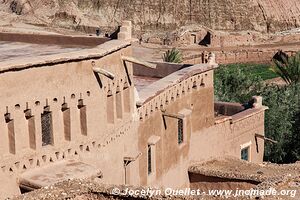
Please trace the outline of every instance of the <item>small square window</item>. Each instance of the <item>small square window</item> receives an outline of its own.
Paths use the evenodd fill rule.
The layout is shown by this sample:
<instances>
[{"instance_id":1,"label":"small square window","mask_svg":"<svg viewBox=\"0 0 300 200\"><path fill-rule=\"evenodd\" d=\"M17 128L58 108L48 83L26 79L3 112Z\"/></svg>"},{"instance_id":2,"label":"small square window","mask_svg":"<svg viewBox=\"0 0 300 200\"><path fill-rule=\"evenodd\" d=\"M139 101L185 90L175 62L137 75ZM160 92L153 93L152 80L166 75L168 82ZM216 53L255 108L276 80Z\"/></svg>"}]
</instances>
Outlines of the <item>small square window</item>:
<instances>
[{"instance_id":1,"label":"small square window","mask_svg":"<svg viewBox=\"0 0 300 200\"><path fill-rule=\"evenodd\" d=\"M247 148L243 148L241 151L241 159L244 160L249 161L249 147L245 147Z\"/></svg>"},{"instance_id":2,"label":"small square window","mask_svg":"<svg viewBox=\"0 0 300 200\"><path fill-rule=\"evenodd\" d=\"M178 119L178 144L182 144L184 139L183 136L184 138L183 133L184 135L183 130L183 119Z\"/></svg>"}]
</instances>

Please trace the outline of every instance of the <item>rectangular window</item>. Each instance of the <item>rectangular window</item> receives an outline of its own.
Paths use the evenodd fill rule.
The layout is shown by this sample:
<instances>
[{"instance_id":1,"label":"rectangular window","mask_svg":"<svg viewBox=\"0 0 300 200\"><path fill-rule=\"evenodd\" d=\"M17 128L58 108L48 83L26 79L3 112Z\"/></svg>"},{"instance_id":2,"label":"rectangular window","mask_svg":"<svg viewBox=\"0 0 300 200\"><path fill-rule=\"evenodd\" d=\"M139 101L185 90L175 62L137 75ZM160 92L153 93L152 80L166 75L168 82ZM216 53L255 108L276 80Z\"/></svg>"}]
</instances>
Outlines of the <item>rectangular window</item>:
<instances>
[{"instance_id":1,"label":"rectangular window","mask_svg":"<svg viewBox=\"0 0 300 200\"><path fill-rule=\"evenodd\" d=\"M42 146L51 145L53 145L53 138L52 121L52 113L49 111L45 111L41 114L41 118L42 134Z\"/></svg>"},{"instance_id":2,"label":"rectangular window","mask_svg":"<svg viewBox=\"0 0 300 200\"><path fill-rule=\"evenodd\" d=\"M178 119L178 144L182 144L183 142L183 138L184 136L183 133L184 135L183 130L183 119Z\"/></svg>"},{"instance_id":3,"label":"rectangular window","mask_svg":"<svg viewBox=\"0 0 300 200\"><path fill-rule=\"evenodd\" d=\"M244 160L249 161L249 147L245 147L247 148L243 148L241 151L241 159Z\"/></svg>"},{"instance_id":4,"label":"rectangular window","mask_svg":"<svg viewBox=\"0 0 300 200\"><path fill-rule=\"evenodd\" d=\"M148 174L149 176L152 172L152 160L151 149L151 145L148 145Z\"/></svg>"}]
</instances>

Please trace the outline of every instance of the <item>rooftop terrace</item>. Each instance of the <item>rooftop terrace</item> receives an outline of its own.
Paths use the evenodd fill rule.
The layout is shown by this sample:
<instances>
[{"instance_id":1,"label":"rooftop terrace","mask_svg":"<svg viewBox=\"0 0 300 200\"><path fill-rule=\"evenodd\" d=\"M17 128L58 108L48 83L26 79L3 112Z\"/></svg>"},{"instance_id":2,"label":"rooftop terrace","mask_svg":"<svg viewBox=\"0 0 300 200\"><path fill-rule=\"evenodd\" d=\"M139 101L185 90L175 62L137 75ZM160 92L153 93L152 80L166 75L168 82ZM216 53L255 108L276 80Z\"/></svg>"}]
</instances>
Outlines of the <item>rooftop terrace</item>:
<instances>
[{"instance_id":1,"label":"rooftop terrace","mask_svg":"<svg viewBox=\"0 0 300 200\"><path fill-rule=\"evenodd\" d=\"M0 60L1 62L6 61L13 60L17 59L32 58L39 56L53 55L56 54L72 52L77 51L88 48L88 46L63 46L57 45L41 44L37 44L20 42L0 41Z\"/></svg>"}]
</instances>

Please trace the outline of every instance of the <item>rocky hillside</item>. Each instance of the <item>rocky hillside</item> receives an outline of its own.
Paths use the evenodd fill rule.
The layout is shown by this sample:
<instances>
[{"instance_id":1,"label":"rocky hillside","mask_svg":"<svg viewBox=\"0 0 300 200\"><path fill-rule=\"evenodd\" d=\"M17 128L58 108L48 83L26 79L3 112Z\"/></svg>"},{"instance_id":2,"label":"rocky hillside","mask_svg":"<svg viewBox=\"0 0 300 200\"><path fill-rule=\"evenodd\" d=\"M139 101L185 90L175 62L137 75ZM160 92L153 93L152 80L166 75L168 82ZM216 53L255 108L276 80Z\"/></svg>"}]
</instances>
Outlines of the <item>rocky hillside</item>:
<instances>
[{"instance_id":1,"label":"rocky hillside","mask_svg":"<svg viewBox=\"0 0 300 200\"><path fill-rule=\"evenodd\" d=\"M48 25L77 29L82 29L95 26L108 27L116 26L124 19L128 19L134 22L136 32L149 29L162 30L172 30L183 25L192 24L200 25L217 30L227 30L231 31L238 30L254 30L262 32L285 30L293 28L300 27L300 0L108 0L26 0L0 0L0 13L10 13L16 16L12 18L16 21L25 21L34 24Z\"/></svg>"}]
</instances>

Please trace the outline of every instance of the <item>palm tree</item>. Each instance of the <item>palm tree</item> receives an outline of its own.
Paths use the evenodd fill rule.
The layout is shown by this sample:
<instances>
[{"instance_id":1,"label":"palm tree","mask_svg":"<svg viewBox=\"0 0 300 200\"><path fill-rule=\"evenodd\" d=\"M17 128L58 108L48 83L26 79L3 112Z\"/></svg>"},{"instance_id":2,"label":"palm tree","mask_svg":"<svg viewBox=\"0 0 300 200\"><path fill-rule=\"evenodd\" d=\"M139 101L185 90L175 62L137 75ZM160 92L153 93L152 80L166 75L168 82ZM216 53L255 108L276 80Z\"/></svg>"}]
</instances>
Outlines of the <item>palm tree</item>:
<instances>
[{"instance_id":1,"label":"palm tree","mask_svg":"<svg viewBox=\"0 0 300 200\"><path fill-rule=\"evenodd\" d=\"M182 55L178 49L174 48L170 50L168 50L166 51L163 56L163 61L165 62L180 63L182 62Z\"/></svg>"},{"instance_id":2,"label":"palm tree","mask_svg":"<svg viewBox=\"0 0 300 200\"><path fill-rule=\"evenodd\" d=\"M281 55L281 59L273 59L273 61L275 64L272 68L271 70L273 71L283 79L287 84L298 83L300 82L300 52L299 52L295 55L290 57L282 56Z\"/></svg>"}]
</instances>

